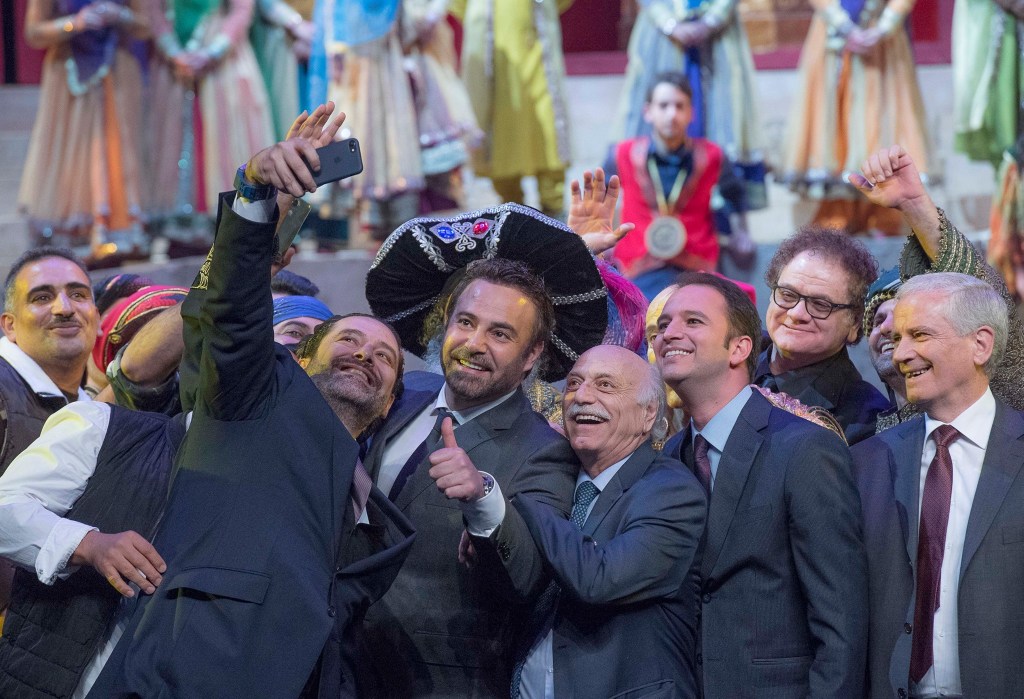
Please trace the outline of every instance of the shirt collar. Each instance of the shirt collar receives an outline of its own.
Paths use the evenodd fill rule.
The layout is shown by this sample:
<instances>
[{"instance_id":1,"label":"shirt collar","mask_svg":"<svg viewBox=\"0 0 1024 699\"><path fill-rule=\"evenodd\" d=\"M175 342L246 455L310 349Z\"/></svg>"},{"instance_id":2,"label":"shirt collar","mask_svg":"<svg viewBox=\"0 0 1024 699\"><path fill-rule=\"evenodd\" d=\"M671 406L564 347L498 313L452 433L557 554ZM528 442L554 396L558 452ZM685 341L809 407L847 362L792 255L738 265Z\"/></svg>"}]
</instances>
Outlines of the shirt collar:
<instances>
[{"instance_id":1,"label":"shirt collar","mask_svg":"<svg viewBox=\"0 0 1024 699\"><path fill-rule=\"evenodd\" d=\"M981 449L986 449L995 415L996 405L994 397L989 387L978 400L949 423L965 438ZM926 441L934 430L944 423L931 417L926 414L925 427L926 431L925 435Z\"/></svg>"},{"instance_id":2,"label":"shirt collar","mask_svg":"<svg viewBox=\"0 0 1024 699\"><path fill-rule=\"evenodd\" d=\"M610 466L604 470L595 478L591 478L584 469L580 469L576 484L577 488L584 481L592 481L597 488L599 492L602 492L624 464L632 456L632 452L630 454Z\"/></svg>"},{"instance_id":3,"label":"shirt collar","mask_svg":"<svg viewBox=\"0 0 1024 699\"><path fill-rule=\"evenodd\" d=\"M67 398L64 394L36 362L19 347L6 337L1 337L0 342L0 356L10 364L26 382L34 393L43 397L56 397ZM79 387L78 392L78 400L91 400L89 394Z\"/></svg>"},{"instance_id":4,"label":"shirt collar","mask_svg":"<svg viewBox=\"0 0 1024 699\"><path fill-rule=\"evenodd\" d=\"M694 435L701 434L713 448L722 453L741 411L752 394L750 386L744 386L735 396L708 421L703 430L698 430L691 420L691 430Z\"/></svg>"},{"instance_id":5,"label":"shirt collar","mask_svg":"<svg viewBox=\"0 0 1024 699\"><path fill-rule=\"evenodd\" d=\"M458 425L464 424L483 414L502 403L513 395L519 389L514 389L508 393L488 403L462 411L456 411L451 409L447 402L446 395L446 382L441 389L431 411L433 414L439 408L444 408L450 411L453 415Z\"/></svg>"},{"instance_id":6,"label":"shirt collar","mask_svg":"<svg viewBox=\"0 0 1024 699\"><path fill-rule=\"evenodd\" d=\"M670 150L661 142L656 137L652 135L650 141L649 154L667 163L676 164L680 163L691 151L686 142L676 150Z\"/></svg>"}]
</instances>

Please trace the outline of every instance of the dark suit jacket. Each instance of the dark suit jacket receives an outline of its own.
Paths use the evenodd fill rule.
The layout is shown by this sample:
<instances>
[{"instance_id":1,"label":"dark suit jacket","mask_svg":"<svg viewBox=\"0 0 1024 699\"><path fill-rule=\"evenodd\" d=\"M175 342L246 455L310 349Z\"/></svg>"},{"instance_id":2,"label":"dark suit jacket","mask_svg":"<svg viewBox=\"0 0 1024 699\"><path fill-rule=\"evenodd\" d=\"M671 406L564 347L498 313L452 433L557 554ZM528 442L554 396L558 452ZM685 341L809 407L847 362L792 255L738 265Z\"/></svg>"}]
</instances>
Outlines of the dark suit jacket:
<instances>
[{"instance_id":1,"label":"dark suit jacket","mask_svg":"<svg viewBox=\"0 0 1024 699\"><path fill-rule=\"evenodd\" d=\"M873 436L875 432L877 415L890 407L889 401L871 384L863 379L850 358L847 349L843 348L831 357L813 365L773 377L778 390L788 394L806 405L821 407L829 411L841 425L848 443L853 444ZM769 365L772 349L770 342L759 358L755 381L759 385L765 385L763 379L771 374Z\"/></svg>"},{"instance_id":2,"label":"dark suit jacket","mask_svg":"<svg viewBox=\"0 0 1024 699\"><path fill-rule=\"evenodd\" d=\"M403 487L395 503L417 528L417 541L391 589L367 616L366 633L373 663L370 693L384 697L432 696L508 697L513 644L528 605L546 584L542 560L517 510L508 504L505 519L489 539L475 539L478 562L471 570L457 562L457 551L465 523L458 502L447 499L429 476L429 462L425 459ZM455 430L456 439L477 467L493 475L507 498L526 493L568 515L579 464L567 441L550 428L542 416L534 412L524 394L518 390L510 399ZM443 382L442 376L415 371L406 375L406 391L375 438L367 456L367 468L376 480L383 451L391 440L418 412L435 400Z\"/></svg>"},{"instance_id":3,"label":"dark suit jacket","mask_svg":"<svg viewBox=\"0 0 1024 699\"><path fill-rule=\"evenodd\" d=\"M702 591L701 657L705 699L821 698L850 699L863 695L867 629L867 573L857 493L851 475L848 449L834 433L776 407L755 391L741 412L724 448L711 496L701 569ZM693 467L692 442L688 429L670 440L664 450Z\"/></svg>"},{"instance_id":4,"label":"dark suit jacket","mask_svg":"<svg viewBox=\"0 0 1024 699\"><path fill-rule=\"evenodd\" d=\"M616 696L696 698L696 637L700 599L698 548L705 524L706 500L703 489L692 473L675 460L654 452L649 442L641 445L618 471L598 497L582 531L557 512L524 496L513 500L562 591L553 629L554 693L559 698L593 699Z\"/></svg>"},{"instance_id":5,"label":"dark suit jacket","mask_svg":"<svg viewBox=\"0 0 1024 699\"><path fill-rule=\"evenodd\" d=\"M996 413L969 518L960 569L958 597L959 653L962 693L969 699L1024 697L1024 534L1024 416L997 399ZM868 558L870 602L870 625L868 667L870 695L873 699L905 697L908 688L914 614L915 578L919 525L920 471L924 440L924 416L920 416L877 435L852 449L855 476L863 507Z\"/></svg>"},{"instance_id":6,"label":"dark suit jacket","mask_svg":"<svg viewBox=\"0 0 1024 699\"><path fill-rule=\"evenodd\" d=\"M153 542L169 566L157 592L138 606L114 654L89 696L105 699L135 695L148 698L265 697L296 699L320 661L336 672L324 673L320 696L354 695L354 679L340 672L352 662L340 656L344 631L387 586L411 543L411 526L392 507L383 526L390 529L370 558L353 559L350 549L362 541L355 531L350 489L358 446L289 352L273 342L269 275L274 224L252 224L233 213L228 199L222 199L214 253L181 308L187 332L201 335L198 390L192 422L179 452L165 515Z\"/></svg>"}]
</instances>

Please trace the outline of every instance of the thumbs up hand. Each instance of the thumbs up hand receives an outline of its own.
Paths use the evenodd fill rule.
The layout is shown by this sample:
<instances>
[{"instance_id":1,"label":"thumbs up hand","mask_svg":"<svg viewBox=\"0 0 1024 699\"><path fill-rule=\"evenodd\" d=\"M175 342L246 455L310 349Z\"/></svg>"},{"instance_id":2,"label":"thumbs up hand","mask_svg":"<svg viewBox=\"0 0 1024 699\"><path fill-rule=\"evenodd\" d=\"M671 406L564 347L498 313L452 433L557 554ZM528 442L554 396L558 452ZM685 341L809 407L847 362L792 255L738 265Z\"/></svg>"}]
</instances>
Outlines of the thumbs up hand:
<instances>
[{"instance_id":1,"label":"thumbs up hand","mask_svg":"<svg viewBox=\"0 0 1024 699\"><path fill-rule=\"evenodd\" d=\"M429 472L439 490L443 492L447 498L460 500L464 502L475 502L484 496L484 485L483 478L465 451L457 445L451 418L444 418L441 429L443 446L432 453L429 457L431 468Z\"/></svg>"}]
</instances>

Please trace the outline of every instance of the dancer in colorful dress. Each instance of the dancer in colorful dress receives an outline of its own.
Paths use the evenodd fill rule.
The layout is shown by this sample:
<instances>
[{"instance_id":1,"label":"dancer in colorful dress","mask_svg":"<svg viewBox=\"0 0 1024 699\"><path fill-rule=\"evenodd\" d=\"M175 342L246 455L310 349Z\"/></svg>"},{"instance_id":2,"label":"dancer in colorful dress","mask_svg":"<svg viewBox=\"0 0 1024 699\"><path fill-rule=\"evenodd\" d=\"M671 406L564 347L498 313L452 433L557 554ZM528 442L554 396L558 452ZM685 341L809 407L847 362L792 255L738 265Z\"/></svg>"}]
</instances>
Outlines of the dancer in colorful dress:
<instances>
[{"instance_id":1,"label":"dancer in colorful dress","mask_svg":"<svg viewBox=\"0 0 1024 699\"><path fill-rule=\"evenodd\" d=\"M875 206L861 198L844 179L845 173L856 172L868 155L890 143L901 143L912 156L926 182L934 177L925 113L904 21L916 0L810 0L816 11L803 50L800 66L802 85L790 122L782 175L792 188L808 198L822 201L813 223L852 232L878 231L897 235L901 230L901 218L893 211Z\"/></svg>"},{"instance_id":2,"label":"dancer in colorful dress","mask_svg":"<svg viewBox=\"0 0 1024 699\"><path fill-rule=\"evenodd\" d=\"M148 25L142 0L29 0L26 14L25 37L30 46L48 49L43 63L39 109L32 134L18 199L20 209L28 217L32 239L35 245L54 244L72 248L95 263L116 253L146 254L145 238L140 225L139 148L142 79L140 62L131 52L131 40L148 36Z\"/></svg>"}]
</instances>

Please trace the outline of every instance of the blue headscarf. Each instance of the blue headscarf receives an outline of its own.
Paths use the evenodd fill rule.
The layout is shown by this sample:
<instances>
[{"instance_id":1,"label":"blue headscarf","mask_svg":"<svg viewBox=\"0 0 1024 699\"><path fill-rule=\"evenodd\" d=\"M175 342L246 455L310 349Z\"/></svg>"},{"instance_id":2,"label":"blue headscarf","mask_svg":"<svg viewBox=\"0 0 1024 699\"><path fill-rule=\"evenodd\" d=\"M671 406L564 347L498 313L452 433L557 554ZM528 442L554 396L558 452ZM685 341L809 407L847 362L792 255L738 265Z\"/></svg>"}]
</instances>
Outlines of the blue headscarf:
<instances>
[{"instance_id":1,"label":"blue headscarf","mask_svg":"<svg viewBox=\"0 0 1024 699\"><path fill-rule=\"evenodd\" d=\"M308 317L321 321L325 321L333 315L330 309L320 300L309 296L285 296L273 300L273 326L285 321L301 317Z\"/></svg>"}]
</instances>

